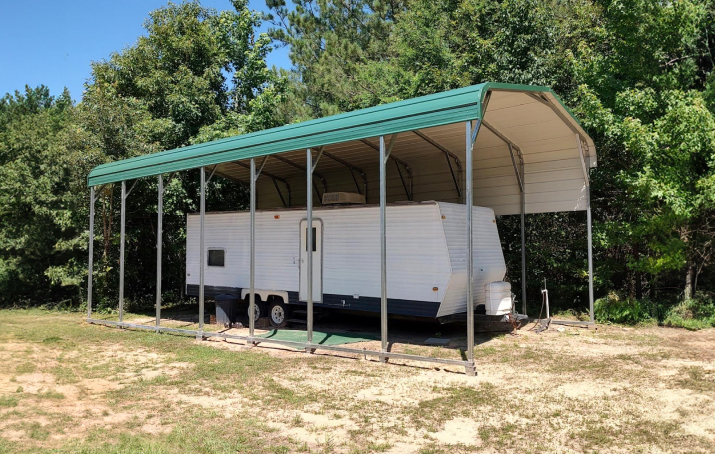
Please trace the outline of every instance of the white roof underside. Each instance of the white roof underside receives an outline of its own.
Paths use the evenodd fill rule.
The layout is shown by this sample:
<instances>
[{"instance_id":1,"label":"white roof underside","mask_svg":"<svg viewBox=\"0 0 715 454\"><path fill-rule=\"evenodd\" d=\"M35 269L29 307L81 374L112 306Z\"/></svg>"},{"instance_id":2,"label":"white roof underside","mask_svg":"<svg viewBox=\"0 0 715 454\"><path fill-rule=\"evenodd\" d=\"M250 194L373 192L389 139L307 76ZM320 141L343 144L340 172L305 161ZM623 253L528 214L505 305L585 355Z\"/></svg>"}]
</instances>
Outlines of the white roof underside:
<instances>
[{"instance_id":1,"label":"white roof underside","mask_svg":"<svg viewBox=\"0 0 715 454\"><path fill-rule=\"evenodd\" d=\"M493 91L483 120L520 149L524 160L525 212L533 213L586 210L587 184L584 175L584 168L596 167L596 151L592 141L571 116L550 93L543 93L562 114L558 115L546 104L523 92ZM474 205L492 208L497 215L521 214L520 189L508 145L487 127L482 126L475 145L473 166ZM398 135L391 154L403 164L399 166L406 184L408 180L406 165L411 169L414 201L435 200L462 203L444 152L414 132L405 132ZM283 206L271 176L279 177L287 181L291 189L291 206L306 206L306 150L297 150L279 155L302 168L281 161L275 156L269 156L257 184L257 204L260 209ZM379 203L379 177L378 136L364 142L355 141L325 146L327 153L364 171L368 181L367 203ZM324 192L323 177L329 192L358 192L349 168L324 154L316 166L314 181L320 193ZM464 167L466 142L464 122L420 130L423 136L456 156ZM387 165L387 192L388 202L409 200L393 159ZM218 164L216 173L227 178L248 183L249 179L248 161ZM459 184L459 191L464 195L464 168L460 172L453 159L452 165ZM582 162L575 130L585 139ZM287 202L287 191L283 182L277 183ZM363 178L356 172L355 177L363 191ZM317 206L320 202L314 190L313 199ZM263 158L257 158L257 168Z\"/></svg>"}]
</instances>

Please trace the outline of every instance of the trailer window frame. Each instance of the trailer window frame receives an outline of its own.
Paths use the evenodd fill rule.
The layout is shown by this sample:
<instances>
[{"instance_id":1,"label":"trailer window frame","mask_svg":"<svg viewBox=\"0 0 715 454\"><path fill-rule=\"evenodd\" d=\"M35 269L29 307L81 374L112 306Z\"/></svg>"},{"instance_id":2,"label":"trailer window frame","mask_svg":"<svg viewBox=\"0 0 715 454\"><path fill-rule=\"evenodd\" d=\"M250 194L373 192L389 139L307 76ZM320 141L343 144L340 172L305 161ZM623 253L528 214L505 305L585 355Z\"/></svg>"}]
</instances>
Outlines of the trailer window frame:
<instances>
[{"instance_id":1,"label":"trailer window frame","mask_svg":"<svg viewBox=\"0 0 715 454\"><path fill-rule=\"evenodd\" d=\"M208 267L216 268L221 267L225 267L226 257L226 249L224 248L210 247L212 248L207 248L207 260L206 262ZM211 259L212 255L211 252L221 252L221 265L213 264Z\"/></svg>"}]
</instances>

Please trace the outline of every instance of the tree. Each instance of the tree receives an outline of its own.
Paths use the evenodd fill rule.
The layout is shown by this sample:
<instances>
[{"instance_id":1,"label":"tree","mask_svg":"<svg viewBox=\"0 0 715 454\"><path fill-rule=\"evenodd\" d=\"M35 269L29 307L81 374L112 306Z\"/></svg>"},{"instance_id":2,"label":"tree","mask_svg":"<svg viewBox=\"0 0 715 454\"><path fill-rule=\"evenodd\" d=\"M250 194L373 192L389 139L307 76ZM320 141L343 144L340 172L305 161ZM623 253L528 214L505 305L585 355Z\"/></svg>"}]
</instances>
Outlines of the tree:
<instances>
[{"instance_id":1,"label":"tree","mask_svg":"<svg viewBox=\"0 0 715 454\"><path fill-rule=\"evenodd\" d=\"M715 109L715 80L713 75L715 40L715 8L711 0L681 0L674 2L651 2L640 0L509 0L494 3L483 0L423 1L388 4L386 9L373 2L336 3L295 0L292 11L281 1L269 3L275 14L273 36L290 46L294 64L295 96L312 108L305 116L320 116L487 81L548 85L555 89L581 120L599 149L599 166L592 174L592 204L594 209L598 292L614 289L640 296L676 285L692 295L697 279L711 264L713 212L709 197L712 181L712 113ZM558 216L564 241L556 245L540 244L547 250L559 251L560 260L553 262L539 253L540 261L565 288L581 290L587 266L582 252L583 220L576 216ZM541 214L529 237L554 237L554 223ZM503 237L518 240L518 222L502 221ZM518 244L505 244L507 251L518 251ZM531 288L541 284L531 275ZM569 302L580 295L563 295Z\"/></svg>"},{"instance_id":2,"label":"tree","mask_svg":"<svg viewBox=\"0 0 715 454\"><path fill-rule=\"evenodd\" d=\"M234 10L218 12L201 6L198 2L171 3L151 13L145 25L147 35L139 38L136 44L92 65L92 74L80 104L73 106L68 92L55 99L44 86L0 99L0 283L0 303L66 301L78 302L84 295L83 284L87 270L88 174L95 165L270 127L284 121L276 112L287 86L280 75L266 66L265 57L270 48L270 38L255 31L260 22L259 14L248 9L246 0L233 0ZM139 180L127 200L126 281L125 293L129 304L152 300L155 287L154 276L146 269L155 263L154 248L147 248L147 233L156 231L157 179L151 178ZM165 196L164 289L178 298L184 290L185 213L198 210L198 173L189 171L176 176L168 185ZM119 228L120 184L98 188L96 238L102 240L95 266L94 282L99 306L112 307L116 305ZM238 209L246 205L246 189L218 178L209 183L207 205Z\"/></svg>"},{"instance_id":3,"label":"tree","mask_svg":"<svg viewBox=\"0 0 715 454\"><path fill-rule=\"evenodd\" d=\"M85 137L75 142L75 149L96 150L107 162L253 131L277 125L280 119L274 115L275 106L282 99L285 83L264 64L270 41L266 34L256 37L255 28L261 23L258 13L250 11L245 0L233 0L234 11L215 11L196 2L173 3L152 12L145 25L147 35L140 38L134 46L111 55L110 60L93 63L92 74L79 110L79 123ZM140 181L127 200L126 246L128 298L135 301L151 300L155 281L144 269L155 261L152 248L146 248L146 232L156 232L157 183L155 178ZM165 288L179 297L183 292L184 276L185 214L198 209L198 173L183 172L174 178L167 189L164 207L164 262ZM111 306L115 300L117 251L118 213L120 199L118 184L103 191L98 202L101 230L104 244L102 260L97 269L97 286ZM209 205L217 198L226 207L241 208L246 202L246 190L232 183L215 178L209 187Z\"/></svg>"},{"instance_id":4,"label":"tree","mask_svg":"<svg viewBox=\"0 0 715 454\"><path fill-rule=\"evenodd\" d=\"M293 89L292 93L298 100L290 105L297 111L292 112L293 118L303 119L319 117L401 99L399 91L405 84L402 73L394 65L395 54L391 45L394 35L394 24L399 14L405 10L406 2L380 0L376 1L352 0L344 2L303 0L293 0L293 8L289 9L284 0L268 0L267 4L272 11L268 18L274 25L270 32L272 37L283 45L290 46L290 56L294 66Z\"/></svg>"},{"instance_id":5,"label":"tree","mask_svg":"<svg viewBox=\"0 0 715 454\"><path fill-rule=\"evenodd\" d=\"M72 173L71 163L60 146L60 138L71 122L74 110L69 93L66 89L58 98L53 97L45 86L34 88L26 87L24 93L16 91L14 96L8 94L0 100L0 304L16 303L38 298L48 298L55 301L79 296L75 293L79 281L56 272L57 268L75 259L71 245L80 234L81 228L73 224L71 196L68 192Z\"/></svg>"}]
</instances>

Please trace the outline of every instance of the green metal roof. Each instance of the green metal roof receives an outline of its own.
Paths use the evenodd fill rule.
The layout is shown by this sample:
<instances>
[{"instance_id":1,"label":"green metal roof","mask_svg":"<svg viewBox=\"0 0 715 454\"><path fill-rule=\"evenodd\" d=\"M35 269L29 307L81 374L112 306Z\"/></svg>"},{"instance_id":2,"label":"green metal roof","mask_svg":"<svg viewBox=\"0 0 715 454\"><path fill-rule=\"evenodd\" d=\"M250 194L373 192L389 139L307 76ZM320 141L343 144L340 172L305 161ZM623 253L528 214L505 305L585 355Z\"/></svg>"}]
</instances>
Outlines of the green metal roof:
<instances>
[{"instance_id":1,"label":"green metal roof","mask_svg":"<svg viewBox=\"0 0 715 454\"><path fill-rule=\"evenodd\" d=\"M88 176L88 185L93 186L223 163L308 148L339 143L477 119L481 116L481 105L488 91L493 90L544 92L553 93L549 87L493 83L484 83L476 85L336 115L219 140L146 155L100 165L93 169ZM563 104L554 93L556 99Z\"/></svg>"}]
</instances>

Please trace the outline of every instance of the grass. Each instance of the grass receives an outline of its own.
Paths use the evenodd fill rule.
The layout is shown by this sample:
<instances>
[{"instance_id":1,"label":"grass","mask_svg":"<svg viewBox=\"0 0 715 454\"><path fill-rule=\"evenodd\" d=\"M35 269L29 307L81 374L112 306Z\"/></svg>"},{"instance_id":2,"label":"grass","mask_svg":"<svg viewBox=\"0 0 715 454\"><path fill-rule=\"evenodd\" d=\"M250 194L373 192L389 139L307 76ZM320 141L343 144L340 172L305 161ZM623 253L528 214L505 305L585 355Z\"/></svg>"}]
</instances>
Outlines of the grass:
<instances>
[{"instance_id":1,"label":"grass","mask_svg":"<svg viewBox=\"0 0 715 454\"><path fill-rule=\"evenodd\" d=\"M586 452L633 451L714 452L710 439L686 431L694 415L715 413L715 373L707 361L683 367L679 359L688 357L685 352L664 345L661 329L578 331L579 337L562 334L481 337L475 350L480 377L467 379L458 366L453 373L422 364L412 367L319 355L289 354L280 350L215 348L225 344L166 334L115 329L85 324L77 314L60 314L37 310L0 311L0 391L0 423L0 453L111 453L292 453L296 452L364 454L387 452L401 444L421 453L467 453L481 449L502 452ZM660 417L658 397L674 390L688 390L680 407L688 409L688 416ZM399 348L436 356L458 355L458 350L414 345ZM444 440L452 431L458 434L449 444ZM592 349L601 346L605 353L594 354ZM671 370L668 381L659 372ZM683 332L694 337L705 334ZM472 421L463 427L459 421Z\"/></svg>"},{"instance_id":2,"label":"grass","mask_svg":"<svg viewBox=\"0 0 715 454\"><path fill-rule=\"evenodd\" d=\"M695 331L715 327L715 298L712 294L700 292L693 298L679 302L665 301L652 301L646 298L640 300L630 297L626 297L615 292L611 292L606 297L596 300L594 307L596 318L601 323L612 323L636 326L655 326L659 324L670 327L681 328Z\"/></svg>"},{"instance_id":3,"label":"grass","mask_svg":"<svg viewBox=\"0 0 715 454\"><path fill-rule=\"evenodd\" d=\"M707 370L699 366L690 366L681 370L681 378L677 380L677 384L681 387L704 393L715 393L715 371L711 370Z\"/></svg>"},{"instance_id":4,"label":"grass","mask_svg":"<svg viewBox=\"0 0 715 454\"><path fill-rule=\"evenodd\" d=\"M18 401L19 399L15 396L0 396L0 407L15 407L18 405Z\"/></svg>"}]
</instances>

